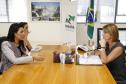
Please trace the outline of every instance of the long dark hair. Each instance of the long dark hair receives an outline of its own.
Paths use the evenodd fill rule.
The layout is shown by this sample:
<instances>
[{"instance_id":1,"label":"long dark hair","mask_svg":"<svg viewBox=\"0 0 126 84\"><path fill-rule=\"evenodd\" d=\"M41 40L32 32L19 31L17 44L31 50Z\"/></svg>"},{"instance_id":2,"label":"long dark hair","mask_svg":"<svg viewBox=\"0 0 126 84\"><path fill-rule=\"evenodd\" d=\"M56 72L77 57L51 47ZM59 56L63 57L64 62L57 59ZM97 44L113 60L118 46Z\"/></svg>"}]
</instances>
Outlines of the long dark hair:
<instances>
[{"instance_id":1,"label":"long dark hair","mask_svg":"<svg viewBox=\"0 0 126 84\"><path fill-rule=\"evenodd\" d=\"M29 23L25 22L20 22L19 24L24 28L25 25Z\"/></svg>"},{"instance_id":2,"label":"long dark hair","mask_svg":"<svg viewBox=\"0 0 126 84\"><path fill-rule=\"evenodd\" d=\"M12 23L14 24L11 24L8 32L7 39L9 41L14 42L15 37L15 33L17 33L21 26L17 23Z\"/></svg>"},{"instance_id":3,"label":"long dark hair","mask_svg":"<svg viewBox=\"0 0 126 84\"><path fill-rule=\"evenodd\" d=\"M29 24L26 22L21 22L19 23L24 29L25 25ZM31 51L31 50L26 44L26 48L29 50L27 51ZM27 29L28 29L28 28L27 27ZM28 33L29 33L29 32L28 31Z\"/></svg>"},{"instance_id":4,"label":"long dark hair","mask_svg":"<svg viewBox=\"0 0 126 84\"><path fill-rule=\"evenodd\" d=\"M15 33L17 33L21 27L24 27L18 23L15 23L11 24L11 25L8 32L7 39L8 41L13 42L15 41ZM21 53L21 55L26 54L25 51L26 53L26 47L25 49L24 41L22 40L19 41L19 46L18 47Z\"/></svg>"}]
</instances>

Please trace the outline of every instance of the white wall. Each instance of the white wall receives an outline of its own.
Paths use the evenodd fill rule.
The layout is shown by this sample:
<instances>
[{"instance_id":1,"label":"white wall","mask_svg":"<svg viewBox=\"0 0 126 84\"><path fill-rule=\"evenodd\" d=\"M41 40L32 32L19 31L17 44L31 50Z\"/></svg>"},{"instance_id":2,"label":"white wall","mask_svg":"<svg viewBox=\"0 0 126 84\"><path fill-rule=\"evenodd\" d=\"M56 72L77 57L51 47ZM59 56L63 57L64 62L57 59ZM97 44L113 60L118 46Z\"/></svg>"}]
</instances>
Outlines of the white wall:
<instances>
[{"instance_id":1,"label":"white wall","mask_svg":"<svg viewBox=\"0 0 126 84\"><path fill-rule=\"evenodd\" d=\"M35 42L37 42L45 44L61 44L65 42L70 42L70 41L74 44L76 44L76 30L72 31L74 32L66 31L64 24L65 25L65 23L64 23L66 18L66 15L69 13L74 13L72 14L76 15L76 2L70 2L70 0L26 0L27 2L27 6L28 12L27 10L28 18L29 30L32 32L29 35L29 37L30 41L34 43ZM57 2L61 2L61 21L59 22L43 22L35 21L31 21L31 2L33 1L42 1ZM11 23L0 23L0 36L7 35L8 30Z\"/></svg>"},{"instance_id":2,"label":"white wall","mask_svg":"<svg viewBox=\"0 0 126 84\"><path fill-rule=\"evenodd\" d=\"M8 30L9 28L11 23L0 23L0 36L6 36L8 32Z\"/></svg>"},{"instance_id":3,"label":"white wall","mask_svg":"<svg viewBox=\"0 0 126 84\"><path fill-rule=\"evenodd\" d=\"M76 44L76 28L77 24L76 21L77 17L76 19L77 13L76 14L77 6L77 2L75 1L71 2L70 0L61 0L64 2L61 4L66 4L63 6L66 6L61 8L63 8L62 11L63 9L62 14L63 14L62 17L62 22L63 20L62 25L63 28L61 29L63 38L64 38L64 42L69 42L73 44ZM70 30L65 27L66 22L65 24L66 18L68 18L68 14L69 15L75 16L75 20L74 23L71 24L74 25L75 28L74 29L70 29Z\"/></svg>"},{"instance_id":4,"label":"white wall","mask_svg":"<svg viewBox=\"0 0 126 84\"><path fill-rule=\"evenodd\" d=\"M31 16L31 1L48 1L52 2L59 1L61 2L61 21L59 22L43 22L31 21L31 18L28 18L28 20L31 32L30 36L30 40L33 41L41 42L45 44L51 44L60 43L69 42L69 40L74 44L76 44L76 30L73 31L75 32L67 32L64 25L65 25L66 14L67 15L69 13L74 13L72 14L76 15L76 2L72 2L72 3L68 0L27 0L28 8L28 16Z\"/></svg>"}]
</instances>

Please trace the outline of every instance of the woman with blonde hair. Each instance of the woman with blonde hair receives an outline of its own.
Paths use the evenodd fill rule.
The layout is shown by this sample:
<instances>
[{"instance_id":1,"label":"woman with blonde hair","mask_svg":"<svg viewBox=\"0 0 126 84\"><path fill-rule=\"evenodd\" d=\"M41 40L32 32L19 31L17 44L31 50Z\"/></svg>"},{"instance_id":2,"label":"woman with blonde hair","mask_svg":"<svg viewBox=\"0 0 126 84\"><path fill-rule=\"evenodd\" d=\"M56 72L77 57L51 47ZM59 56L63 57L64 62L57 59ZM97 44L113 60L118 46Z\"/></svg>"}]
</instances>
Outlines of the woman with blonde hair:
<instances>
[{"instance_id":1,"label":"woman with blonde hair","mask_svg":"<svg viewBox=\"0 0 126 84\"><path fill-rule=\"evenodd\" d=\"M107 66L112 74L114 78L117 82L119 84L126 84L126 74L125 59L125 51L124 46L120 43L119 39L119 35L118 28L115 24L108 24L104 26L103 27L103 39L99 41L101 48L101 49L96 51L96 55L97 53L100 57L102 62L106 64L107 64ZM120 83L118 82L122 81L125 83Z\"/></svg>"}]
</instances>

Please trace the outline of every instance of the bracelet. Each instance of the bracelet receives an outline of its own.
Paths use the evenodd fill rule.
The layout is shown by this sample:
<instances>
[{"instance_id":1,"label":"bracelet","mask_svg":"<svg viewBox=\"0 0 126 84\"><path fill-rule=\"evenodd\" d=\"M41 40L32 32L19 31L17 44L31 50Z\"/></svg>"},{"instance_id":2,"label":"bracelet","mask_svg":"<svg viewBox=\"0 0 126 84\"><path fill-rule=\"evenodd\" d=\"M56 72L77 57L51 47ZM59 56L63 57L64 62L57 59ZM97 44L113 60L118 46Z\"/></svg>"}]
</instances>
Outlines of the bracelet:
<instances>
[{"instance_id":1,"label":"bracelet","mask_svg":"<svg viewBox=\"0 0 126 84\"><path fill-rule=\"evenodd\" d=\"M105 49L107 47L100 47Z\"/></svg>"},{"instance_id":2,"label":"bracelet","mask_svg":"<svg viewBox=\"0 0 126 84\"><path fill-rule=\"evenodd\" d=\"M101 50L99 51L105 52L105 48L102 48L98 50Z\"/></svg>"}]
</instances>

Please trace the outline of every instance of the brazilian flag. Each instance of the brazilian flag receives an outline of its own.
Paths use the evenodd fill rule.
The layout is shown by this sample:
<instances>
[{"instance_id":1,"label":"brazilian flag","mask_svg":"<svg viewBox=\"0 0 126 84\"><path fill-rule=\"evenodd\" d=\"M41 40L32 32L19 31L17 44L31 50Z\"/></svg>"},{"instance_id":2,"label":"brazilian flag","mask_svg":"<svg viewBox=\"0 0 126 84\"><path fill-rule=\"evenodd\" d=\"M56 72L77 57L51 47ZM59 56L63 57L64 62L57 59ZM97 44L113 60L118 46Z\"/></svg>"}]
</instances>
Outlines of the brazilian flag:
<instances>
[{"instance_id":1,"label":"brazilian flag","mask_svg":"<svg viewBox=\"0 0 126 84\"><path fill-rule=\"evenodd\" d=\"M86 18L87 28L87 33L89 38L92 39L93 38L94 26L94 21L95 23L94 16L94 0L90 0L90 5L88 9Z\"/></svg>"}]
</instances>

